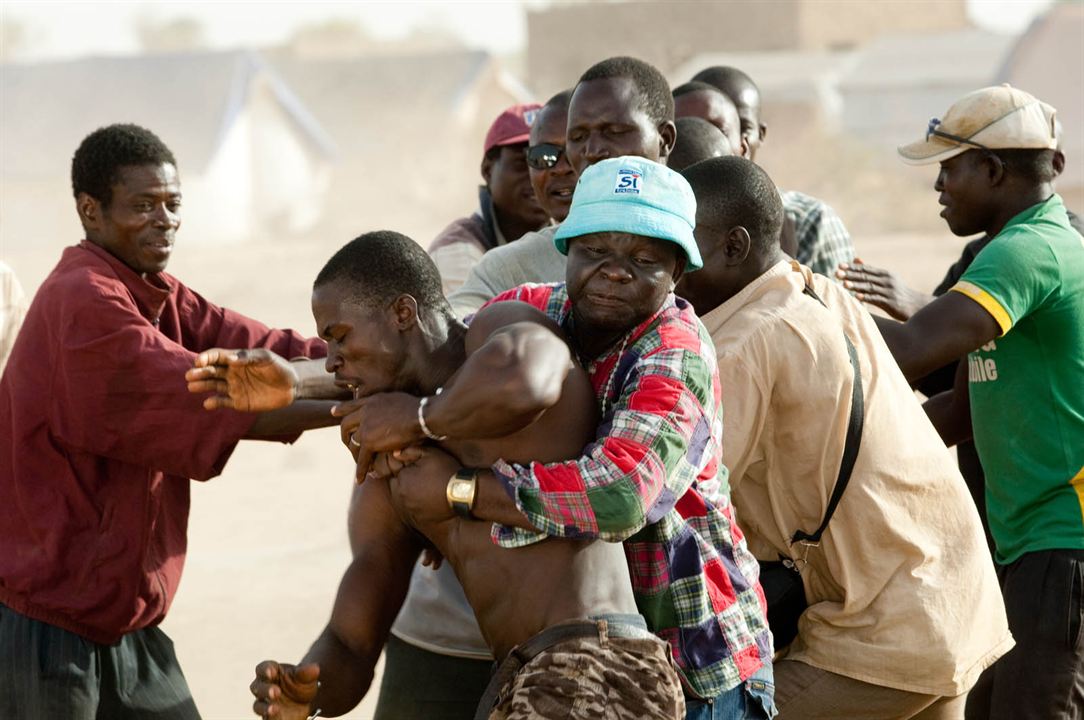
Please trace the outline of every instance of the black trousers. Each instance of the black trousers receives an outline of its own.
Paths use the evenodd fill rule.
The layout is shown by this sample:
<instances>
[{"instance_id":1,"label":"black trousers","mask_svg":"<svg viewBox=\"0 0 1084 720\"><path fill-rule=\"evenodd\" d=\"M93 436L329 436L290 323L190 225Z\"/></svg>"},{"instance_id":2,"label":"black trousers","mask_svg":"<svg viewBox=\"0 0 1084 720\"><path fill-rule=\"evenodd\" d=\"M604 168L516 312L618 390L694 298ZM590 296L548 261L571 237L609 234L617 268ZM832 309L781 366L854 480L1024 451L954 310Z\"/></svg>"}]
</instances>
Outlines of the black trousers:
<instances>
[{"instance_id":1,"label":"black trousers","mask_svg":"<svg viewBox=\"0 0 1084 720\"><path fill-rule=\"evenodd\" d=\"M1084 720L1084 550L1051 550L1025 554L1013 563L997 568L1009 624L1017 646L984 672L968 697L966 720Z\"/></svg>"},{"instance_id":2,"label":"black trousers","mask_svg":"<svg viewBox=\"0 0 1084 720\"><path fill-rule=\"evenodd\" d=\"M31 718L35 720L201 720L176 658L171 640L157 627L148 628L125 635L116 645L99 645L58 627L26 617L0 604L0 718Z\"/></svg>"},{"instance_id":3,"label":"black trousers","mask_svg":"<svg viewBox=\"0 0 1084 720\"><path fill-rule=\"evenodd\" d=\"M415 646L390 635L385 650L385 661L377 708L373 720L473 720L480 700L489 682L494 666L493 661L462 658L437 654Z\"/></svg>"}]
</instances>

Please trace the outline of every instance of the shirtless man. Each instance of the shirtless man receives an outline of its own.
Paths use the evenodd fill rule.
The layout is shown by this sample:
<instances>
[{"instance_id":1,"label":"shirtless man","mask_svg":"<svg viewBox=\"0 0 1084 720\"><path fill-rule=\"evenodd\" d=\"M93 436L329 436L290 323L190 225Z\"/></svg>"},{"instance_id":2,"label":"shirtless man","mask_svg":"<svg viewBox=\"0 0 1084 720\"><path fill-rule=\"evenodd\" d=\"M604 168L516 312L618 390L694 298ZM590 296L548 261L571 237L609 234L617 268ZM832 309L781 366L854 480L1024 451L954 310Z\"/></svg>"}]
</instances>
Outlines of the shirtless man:
<instances>
[{"instance_id":1,"label":"shirtless man","mask_svg":"<svg viewBox=\"0 0 1084 720\"><path fill-rule=\"evenodd\" d=\"M354 558L341 584L330 622L299 665L261 662L252 685L255 712L267 718L303 718L319 709L324 716L347 713L368 690L374 664L406 592L413 564L428 541L454 568L496 658L514 657L509 673L494 679L494 692L506 688L489 717L684 717L682 692L666 643L649 633L636 607L621 544L559 538L512 550L499 548L490 538L491 524L471 519L473 509L482 514L499 499L476 493L473 475L460 472L452 478L370 479L357 488L351 505L349 525ZM504 303L479 313L469 329L455 319L441 292L439 272L416 242L394 232L363 234L338 252L316 278L312 303L318 330L330 345L326 368L337 384L360 397L393 390L390 399L432 395L442 388L445 402L453 406L463 387L479 392L470 375L485 374L486 388L523 399L513 416L474 418L472 431L458 434L478 440L447 440L428 434L467 467L487 467L499 458L550 461L578 456L597 423L593 390L583 371L572 364L570 350L554 324L538 311L520 303ZM288 405L302 383L323 382L311 364L298 374L293 366L269 353L208 351L189 374L190 390L217 392L206 404L247 410ZM396 488L404 481L447 485L449 504L440 515L402 502ZM549 374L524 374L517 359L525 355L548 357ZM504 523L533 530L525 515L505 511ZM376 459L376 467L397 470L406 456ZM348 413L342 431L348 442L358 422ZM523 690L523 676L530 677L530 695ZM426 432L423 404L418 425ZM457 497L459 487L472 489Z\"/></svg>"}]
</instances>

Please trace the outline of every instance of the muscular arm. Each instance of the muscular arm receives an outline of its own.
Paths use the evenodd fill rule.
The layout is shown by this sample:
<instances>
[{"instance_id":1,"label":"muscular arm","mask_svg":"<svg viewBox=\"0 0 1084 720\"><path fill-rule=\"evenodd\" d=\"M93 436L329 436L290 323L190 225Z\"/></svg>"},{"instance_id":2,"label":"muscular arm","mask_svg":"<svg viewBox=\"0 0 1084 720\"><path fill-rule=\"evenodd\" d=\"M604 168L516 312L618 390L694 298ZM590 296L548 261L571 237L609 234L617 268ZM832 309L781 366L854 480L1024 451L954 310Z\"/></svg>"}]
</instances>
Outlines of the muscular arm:
<instances>
[{"instance_id":1,"label":"muscular arm","mask_svg":"<svg viewBox=\"0 0 1084 720\"><path fill-rule=\"evenodd\" d=\"M426 410L427 423L435 434L458 438L481 439L505 436L527 426L558 401L571 361L571 353L557 326L537 309L523 303L507 302L495 304L480 311L472 322L466 337L467 359L442 393L429 401Z\"/></svg>"},{"instance_id":2,"label":"muscular arm","mask_svg":"<svg viewBox=\"0 0 1084 720\"><path fill-rule=\"evenodd\" d=\"M405 598L413 565L421 550L419 539L402 521L392 506L388 483L384 481L365 482L355 489L349 516L349 534L354 557L341 582L329 623L307 653L302 663L316 662L320 665L320 689L313 705L329 716L343 714L353 708L367 692L373 678L374 667L384 646L392 624Z\"/></svg>"},{"instance_id":3,"label":"muscular arm","mask_svg":"<svg viewBox=\"0 0 1084 720\"><path fill-rule=\"evenodd\" d=\"M333 416L331 410L337 403L329 400L298 400L287 407L260 413L244 437L250 439L272 438L292 435L298 432L335 425L339 424L339 418Z\"/></svg>"},{"instance_id":4,"label":"muscular arm","mask_svg":"<svg viewBox=\"0 0 1084 720\"><path fill-rule=\"evenodd\" d=\"M562 387L571 366L570 350L554 325L539 310L522 303L509 302L496 304L479 312L465 338L466 359L456 374L446 383L444 392L429 399L424 412L427 425L434 434L451 440L483 440L507 436L528 426L560 399ZM425 437L418 421L420 398L402 391L376 394L342 404L335 412L344 419L341 426L345 443L352 435L357 451L359 478L364 477L376 453L402 449L423 441Z\"/></svg>"},{"instance_id":5,"label":"muscular arm","mask_svg":"<svg viewBox=\"0 0 1084 720\"><path fill-rule=\"evenodd\" d=\"M1002 330L995 318L978 303L957 292L948 292L923 308L904 324L877 316L875 320L890 350L909 382L914 382L949 362L959 358L1001 335Z\"/></svg>"},{"instance_id":6,"label":"muscular arm","mask_svg":"<svg viewBox=\"0 0 1084 720\"><path fill-rule=\"evenodd\" d=\"M623 387L611 413L600 427L604 429L575 461L544 463L496 463L492 468L528 522L549 536L598 538L609 541L623 541L654 519L662 516L683 496L701 471L712 476L710 454L689 453L691 444L711 442L703 433L717 421L714 407L701 405L700 398L713 398L711 372L692 350L672 346L646 355L629 372L630 381ZM510 547L533 539L501 529L499 542Z\"/></svg>"}]
</instances>

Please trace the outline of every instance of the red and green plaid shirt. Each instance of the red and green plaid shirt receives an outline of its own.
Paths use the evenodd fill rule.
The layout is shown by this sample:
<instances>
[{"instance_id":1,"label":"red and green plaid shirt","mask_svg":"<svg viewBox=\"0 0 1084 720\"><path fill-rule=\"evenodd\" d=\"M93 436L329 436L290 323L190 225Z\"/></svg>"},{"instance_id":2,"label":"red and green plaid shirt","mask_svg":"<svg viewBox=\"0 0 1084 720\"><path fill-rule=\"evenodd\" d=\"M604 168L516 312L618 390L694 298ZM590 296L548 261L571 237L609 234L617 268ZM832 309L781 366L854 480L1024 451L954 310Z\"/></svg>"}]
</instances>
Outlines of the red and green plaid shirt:
<instances>
[{"instance_id":1,"label":"red and green plaid shirt","mask_svg":"<svg viewBox=\"0 0 1084 720\"><path fill-rule=\"evenodd\" d=\"M522 547L546 536L591 537L624 543L637 604L653 632L670 643L675 661L688 686L698 695L709 699L737 686L771 658L771 643L756 563L734 521L725 466L721 462L722 407L714 346L689 303L670 295L659 312L632 330L622 343L593 360L587 368L600 403L601 419L597 437L579 460L549 464L511 465L500 461L493 468L524 513L543 535L495 524L494 540L504 547ZM532 304L567 329L571 307L564 284L523 285L497 296L492 302L516 300Z\"/></svg>"}]
</instances>

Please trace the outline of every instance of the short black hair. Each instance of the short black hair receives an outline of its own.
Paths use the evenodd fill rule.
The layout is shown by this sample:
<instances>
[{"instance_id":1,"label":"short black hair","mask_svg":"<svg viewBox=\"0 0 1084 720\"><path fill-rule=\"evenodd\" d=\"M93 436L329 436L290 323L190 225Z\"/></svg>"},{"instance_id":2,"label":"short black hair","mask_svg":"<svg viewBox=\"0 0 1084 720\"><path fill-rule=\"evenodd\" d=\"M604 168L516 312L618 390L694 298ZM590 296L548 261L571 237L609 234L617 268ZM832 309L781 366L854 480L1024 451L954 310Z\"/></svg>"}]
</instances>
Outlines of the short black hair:
<instances>
[{"instance_id":1,"label":"short black hair","mask_svg":"<svg viewBox=\"0 0 1084 720\"><path fill-rule=\"evenodd\" d=\"M563 90L555 94L544 103L542 110L553 108L567 108L570 103L574 88L568 88L570 89Z\"/></svg>"},{"instance_id":2,"label":"short black hair","mask_svg":"<svg viewBox=\"0 0 1084 720\"><path fill-rule=\"evenodd\" d=\"M559 112L563 114L567 114L573 92L573 89L567 89L553 95L542 107L538 112L534 122L531 127L531 140L528 145L533 144L536 130L541 124L543 117L550 112Z\"/></svg>"},{"instance_id":3,"label":"short black hair","mask_svg":"<svg viewBox=\"0 0 1084 720\"><path fill-rule=\"evenodd\" d=\"M121 169L125 167L151 165L158 166L167 162L175 167L177 163L172 153L162 140L149 130L135 124L114 124L96 130L84 138L73 156L71 170L73 194L77 197L81 193L85 193L99 201L104 206L108 206L112 198L112 186L119 181Z\"/></svg>"},{"instance_id":4,"label":"short black hair","mask_svg":"<svg viewBox=\"0 0 1084 720\"><path fill-rule=\"evenodd\" d=\"M579 79L580 84L595 80L626 78L631 80L641 96L641 106L651 119L657 126L674 120L674 105L668 82L659 70L650 64L635 58L624 56L619 56L604 60L590 67Z\"/></svg>"},{"instance_id":5,"label":"short black hair","mask_svg":"<svg viewBox=\"0 0 1084 720\"><path fill-rule=\"evenodd\" d=\"M683 117L676 120L677 138L674 147L666 161L667 166L678 172L706 159L732 154L730 142L720 129L700 117ZM726 153L719 153L720 145L725 148Z\"/></svg>"},{"instance_id":6,"label":"short black hair","mask_svg":"<svg viewBox=\"0 0 1084 720\"><path fill-rule=\"evenodd\" d=\"M693 80L685 83L674 88L671 95L676 98L689 93L706 91L708 92L724 94L719 88L706 82Z\"/></svg>"},{"instance_id":7,"label":"short black hair","mask_svg":"<svg viewBox=\"0 0 1084 720\"><path fill-rule=\"evenodd\" d=\"M748 230L755 251L763 255L778 246L783 222L783 206L778 190L766 172L753 162L737 156L710 159L691 166L682 173L693 189L697 204L698 216L706 216L705 223L721 230L741 226Z\"/></svg>"},{"instance_id":8,"label":"short black hair","mask_svg":"<svg viewBox=\"0 0 1084 720\"><path fill-rule=\"evenodd\" d=\"M369 308L384 308L400 295L408 294L415 298L420 309L436 311L446 306L439 271L427 252L412 239L398 232L384 230L365 233L346 244L329 259L314 281L314 289L336 282L349 282L349 297L359 304Z\"/></svg>"},{"instance_id":9,"label":"short black hair","mask_svg":"<svg viewBox=\"0 0 1084 720\"><path fill-rule=\"evenodd\" d=\"M692 77L692 81L704 82L723 92L735 102L743 89L750 87L756 91L758 97L761 97L759 88L749 75L736 67L728 66L712 66L702 70Z\"/></svg>"},{"instance_id":10,"label":"short black hair","mask_svg":"<svg viewBox=\"0 0 1084 720\"><path fill-rule=\"evenodd\" d=\"M1037 185L1053 181L1057 175L1053 162L1055 151L1051 149L996 149L987 151L975 149L974 152L993 155L999 158L1007 172L1018 177L1028 183Z\"/></svg>"}]
</instances>

